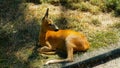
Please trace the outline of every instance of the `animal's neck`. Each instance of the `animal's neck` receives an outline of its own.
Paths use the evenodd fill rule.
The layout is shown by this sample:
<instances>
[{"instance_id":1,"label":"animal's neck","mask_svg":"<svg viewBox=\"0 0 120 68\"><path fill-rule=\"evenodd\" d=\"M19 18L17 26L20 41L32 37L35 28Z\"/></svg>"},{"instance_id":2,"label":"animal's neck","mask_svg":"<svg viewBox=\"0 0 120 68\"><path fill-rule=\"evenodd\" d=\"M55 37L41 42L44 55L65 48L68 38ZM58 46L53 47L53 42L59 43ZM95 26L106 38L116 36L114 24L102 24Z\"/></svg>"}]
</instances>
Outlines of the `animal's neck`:
<instances>
[{"instance_id":1,"label":"animal's neck","mask_svg":"<svg viewBox=\"0 0 120 68\"><path fill-rule=\"evenodd\" d=\"M46 33L48 31L46 31L41 28L40 30L39 41L42 47L45 43Z\"/></svg>"},{"instance_id":2,"label":"animal's neck","mask_svg":"<svg viewBox=\"0 0 120 68\"><path fill-rule=\"evenodd\" d=\"M41 28L40 33L40 39L45 39L46 33L47 31L43 29L45 28Z\"/></svg>"}]
</instances>

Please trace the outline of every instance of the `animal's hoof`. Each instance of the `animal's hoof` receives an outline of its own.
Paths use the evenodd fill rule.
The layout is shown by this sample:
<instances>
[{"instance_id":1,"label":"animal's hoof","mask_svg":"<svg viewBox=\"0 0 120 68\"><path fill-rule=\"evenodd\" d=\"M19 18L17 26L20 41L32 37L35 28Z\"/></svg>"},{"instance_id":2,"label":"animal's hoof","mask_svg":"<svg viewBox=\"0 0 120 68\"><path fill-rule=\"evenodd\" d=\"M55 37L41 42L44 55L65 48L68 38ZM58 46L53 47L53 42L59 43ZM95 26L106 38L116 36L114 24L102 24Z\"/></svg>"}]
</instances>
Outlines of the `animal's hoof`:
<instances>
[{"instance_id":1,"label":"animal's hoof","mask_svg":"<svg viewBox=\"0 0 120 68\"><path fill-rule=\"evenodd\" d=\"M51 63L48 61L43 65L49 65Z\"/></svg>"},{"instance_id":2,"label":"animal's hoof","mask_svg":"<svg viewBox=\"0 0 120 68\"><path fill-rule=\"evenodd\" d=\"M51 61L47 61L44 65L48 65L54 63L54 60L49 60Z\"/></svg>"},{"instance_id":3,"label":"animal's hoof","mask_svg":"<svg viewBox=\"0 0 120 68\"><path fill-rule=\"evenodd\" d=\"M50 64L46 62L44 65L48 65Z\"/></svg>"}]
</instances>

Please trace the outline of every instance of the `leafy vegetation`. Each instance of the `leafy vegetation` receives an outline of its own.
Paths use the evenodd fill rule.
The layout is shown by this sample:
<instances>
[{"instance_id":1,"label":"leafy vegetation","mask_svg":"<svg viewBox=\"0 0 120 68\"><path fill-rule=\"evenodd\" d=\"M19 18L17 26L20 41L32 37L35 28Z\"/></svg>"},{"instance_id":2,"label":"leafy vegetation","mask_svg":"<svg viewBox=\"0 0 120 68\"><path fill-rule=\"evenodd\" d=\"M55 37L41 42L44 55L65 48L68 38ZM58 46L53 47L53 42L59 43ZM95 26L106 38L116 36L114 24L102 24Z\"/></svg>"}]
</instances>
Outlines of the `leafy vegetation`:
<instances>
[{"instance_id":1,"label":"leafy vegetation","mask_svg":"<svg viewBox=\"0 0 120 68\"><path fill-rule=\"evenodd\" d=\"M114 13L116 16L120 15L119 12L120 14L120 4L119 6L120 0L105 0L105 5L107 9L107 11L114 11Z\"/></svg>"}]
</instances>

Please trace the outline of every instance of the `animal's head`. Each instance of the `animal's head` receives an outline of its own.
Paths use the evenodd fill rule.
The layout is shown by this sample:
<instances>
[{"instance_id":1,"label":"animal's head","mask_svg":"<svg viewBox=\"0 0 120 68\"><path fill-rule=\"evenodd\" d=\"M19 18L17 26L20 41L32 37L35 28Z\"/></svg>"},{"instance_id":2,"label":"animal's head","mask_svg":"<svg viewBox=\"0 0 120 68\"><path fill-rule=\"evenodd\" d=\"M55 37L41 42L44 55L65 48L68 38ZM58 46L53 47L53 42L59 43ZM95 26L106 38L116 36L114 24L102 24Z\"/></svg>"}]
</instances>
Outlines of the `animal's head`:
<instances>
[{"instance_id":1,"label":"animal's head","mask_svg":"<svg viewBox=\"0 0 120 68\"><path fill-rule=\"evenodd\" d=\"M45 15L42 20L42 26L44 30L49 30L58 31L59 29L53 22L52 20L48 18L49 13L48 15L49 9L48 7L45 14Z\"/></svg>"}]
</instances>

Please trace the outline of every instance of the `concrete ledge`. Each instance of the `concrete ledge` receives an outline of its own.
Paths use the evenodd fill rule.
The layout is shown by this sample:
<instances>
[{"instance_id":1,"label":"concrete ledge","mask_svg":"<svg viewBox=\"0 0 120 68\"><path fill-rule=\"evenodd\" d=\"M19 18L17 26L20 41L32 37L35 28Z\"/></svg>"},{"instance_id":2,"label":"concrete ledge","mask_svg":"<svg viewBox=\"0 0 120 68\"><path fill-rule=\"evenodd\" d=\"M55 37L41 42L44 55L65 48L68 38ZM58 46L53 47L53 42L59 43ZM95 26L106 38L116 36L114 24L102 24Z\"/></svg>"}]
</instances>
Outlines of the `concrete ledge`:
<instances>
[{"instance_id":1,"label":"concrete ledge","mask_svg":"<svg viewBox=\"0 0 120 68\"><path fill-rule=\"evenodd\" d=\"M115 49L106 53L93 57L90 58L85 60L71 63L69 63L62 67L63 68L91 68L97 65L102 64L110 60L120 57L120 48L116 48L118 49Z\"/></svg>"}]
</instances>

